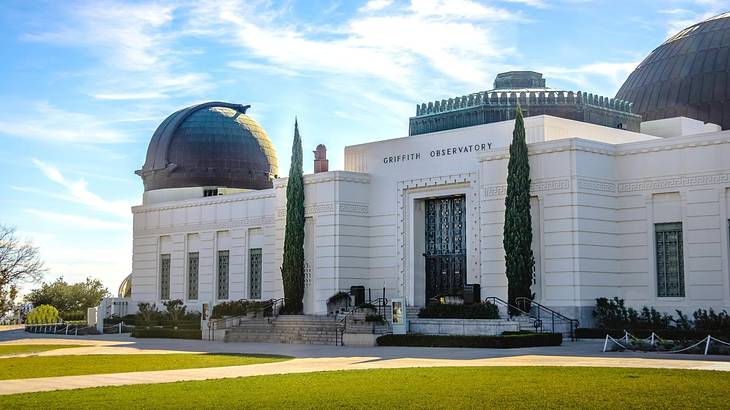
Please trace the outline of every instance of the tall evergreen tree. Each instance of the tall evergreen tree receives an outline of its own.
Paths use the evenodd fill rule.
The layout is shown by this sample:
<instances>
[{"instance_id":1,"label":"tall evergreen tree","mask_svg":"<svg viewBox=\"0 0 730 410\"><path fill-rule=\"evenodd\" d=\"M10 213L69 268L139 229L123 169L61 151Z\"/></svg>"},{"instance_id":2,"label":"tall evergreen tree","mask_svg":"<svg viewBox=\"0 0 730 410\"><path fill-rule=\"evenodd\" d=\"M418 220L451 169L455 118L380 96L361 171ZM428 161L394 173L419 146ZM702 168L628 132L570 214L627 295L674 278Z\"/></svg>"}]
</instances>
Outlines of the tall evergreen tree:
<instances>
[{"instance_id":1,"label":"tall evergreen tree","mask_svg":"<svg viewBox=\"0 0 730 410\"><path fill-rule=\"evenodd\" d=\"M507 191L505 202L505 218L503 240L503 244L505 252L506 272L508 280L508 302L513 305L518 297L534 298L531 288L533 278L534 258L531 247L532 237L530 206L530 171L523 116L520 106L518 105L516 111L515 127L513 133L513 138L510 148L510 154L508 166Z\"/></svg>"},{"instance_id":2,"label":"tall evergreen tree","mask_svg":"<svg viewBox=\"0 0 730 410\"><path fill-rule=\"evenodd\" d=\"M298 123L295 118L295 126L290 167L286 193L287 199L287 207L283 256L283 263L281 268L285 301L284 311L291 314L301 314L303 310L304 282L304 232L305 220L303 174L302 165L302 146L298 128Z\"/></svg>"}]
</instances>

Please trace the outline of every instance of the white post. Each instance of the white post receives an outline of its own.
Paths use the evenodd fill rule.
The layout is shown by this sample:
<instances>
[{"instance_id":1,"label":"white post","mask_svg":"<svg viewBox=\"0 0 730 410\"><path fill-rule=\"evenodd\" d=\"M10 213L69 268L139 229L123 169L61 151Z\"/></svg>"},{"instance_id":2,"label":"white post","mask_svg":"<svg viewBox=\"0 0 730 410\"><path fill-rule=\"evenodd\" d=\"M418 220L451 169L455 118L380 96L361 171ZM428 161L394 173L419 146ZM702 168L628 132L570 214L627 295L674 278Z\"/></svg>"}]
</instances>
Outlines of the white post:
<instances>
[{"instance_id":1,"label":"white post","mask_svg":"<svg viewBox=\"0 0 730 410\"><path fill-rule=\"evenodd\" d=\"M711 336L708 335L707 338L706 345L704 353L704 355L707 355L708 353L710 344Z\"/></svg>"},{"instance_id":2,"label":"white post","mask_svg":"<svg viewBox=\"0 0 730 410\"><path fill-rule=\"evenodd\" d=\"M656 333L652 332L651 337L651 345L654 346L655 342L655 334Z\"/></svg>"},{"instance_id":3,"label":"white post","mask_svg":"<svg viewBox=\"0 0 730 410\"><path fill-rule=\"evenodd\" d=\"M69 326L67 322L65 330L65 335L68 335L68 330Z\"/></svg>"},{"instance_id":4,"label":"white post","mask_svg":"<svg viewBox=\"0 0 730 410\"><path fill-rule=\"evenodd\" d=\"M121 334L122 332L122 323L124 322L119 322L118 324L119 330L119 332L117 333Z\"/></svg>"},{"instance_id":5,"label":"white post","mask_svg":"<svg viewBox=\"0 0 730 410\"><path fill-rule=\"evenodd\" d=\"M607 333L606 338L604 343L603 352L606 352L609 339L609 335Z\"/></svg>"}]
</instances>

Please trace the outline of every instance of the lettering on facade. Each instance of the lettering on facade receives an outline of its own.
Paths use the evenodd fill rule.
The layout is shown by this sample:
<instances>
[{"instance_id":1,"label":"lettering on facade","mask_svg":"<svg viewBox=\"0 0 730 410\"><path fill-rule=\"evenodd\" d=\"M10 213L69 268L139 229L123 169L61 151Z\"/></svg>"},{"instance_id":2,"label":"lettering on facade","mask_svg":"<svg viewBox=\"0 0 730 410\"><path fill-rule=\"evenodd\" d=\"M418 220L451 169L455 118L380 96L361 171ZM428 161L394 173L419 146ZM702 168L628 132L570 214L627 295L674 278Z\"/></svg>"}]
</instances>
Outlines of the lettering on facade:
<instances>
[{"instance_id":1,"label":"lettering on facade","mask_svg":"<svg viewBox=\"0 0 730 410\"><path fill-rule=\"evenodd\" d=\"M485 151L492 149L492 142L485 142L487 143L465 145L461 146L455 146L443 148L439 148L429 151L429 157L432 158L446 157L461 154ZM422 156L420 152L414 152L412 153L407 153L391 156L383 157L383 164L393 164L416 160L420 160Z\"/></svg>"}]
</instances>

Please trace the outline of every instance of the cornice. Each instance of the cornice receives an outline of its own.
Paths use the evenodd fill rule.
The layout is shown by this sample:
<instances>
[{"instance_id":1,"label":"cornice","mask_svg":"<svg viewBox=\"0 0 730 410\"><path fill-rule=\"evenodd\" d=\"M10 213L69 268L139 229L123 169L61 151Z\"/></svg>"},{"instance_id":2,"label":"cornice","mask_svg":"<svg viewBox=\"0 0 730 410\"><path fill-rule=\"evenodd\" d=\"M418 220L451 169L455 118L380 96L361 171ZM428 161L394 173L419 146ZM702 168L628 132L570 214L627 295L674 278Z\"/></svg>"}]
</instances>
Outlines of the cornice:
<instances>
[{"instance_id":1,"label":"cornice","mask_svg":"<svg viewBox=\"0 0 730 410\"><path fill-rule=\"evenodd\" d=\"M271 198L276 198L276 193L269 189L264 191L255 191L255 193L249 192L232 194L228 195L214 196L189 200L185 200L174 202L166 202L160 205L141 205L132 207L132 213L134 214L173 209L186 208L209 205L213 205Z\"/></svg>"}]
</instances>

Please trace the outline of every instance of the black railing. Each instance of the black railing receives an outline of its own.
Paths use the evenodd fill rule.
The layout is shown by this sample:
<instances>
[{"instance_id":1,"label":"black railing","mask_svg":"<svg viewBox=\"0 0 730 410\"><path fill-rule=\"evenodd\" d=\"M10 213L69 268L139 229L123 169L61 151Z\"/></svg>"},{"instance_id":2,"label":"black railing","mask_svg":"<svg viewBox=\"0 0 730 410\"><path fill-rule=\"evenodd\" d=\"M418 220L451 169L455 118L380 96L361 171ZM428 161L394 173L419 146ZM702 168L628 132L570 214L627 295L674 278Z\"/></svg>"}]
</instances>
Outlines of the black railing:
<instances>
[{"instance_id":1,"label":"black railing","mask_svg":"<svg viewBox=\"0 0 730 410\"><path fill-rule=\"evenodd\" d=\"M576 341L575 332L579 325L579 321L568 317L527 297L519 297L514 300L516 304L522 311L526 310L530 312L530 316L535 318L541 322L543 329L548 323L550 326L550 331L555 333L556 326L567 325L569 329L571 340Z\"/></svg>"},{"instance_id":2,"label":"black railing","mask_svg":"<svg viewBox=\"0 0 730 410\"><path fill-rule=\"evenodd\" d=\"M237 325L240 324L240 319L249 317L249 312L240 315L228 316L222 318L209 320L208 324L209 340L214 340L216 330L225 330ZM284 298L280 298L278 299L274 299L264 302L265 303L255 310L261 313L263 317L275 318L278 317L280 311L286 299ZM236 321L235 325L231 324ZM266 314L270 311L270 315Z\"/></svg>"},{"instance_id":3,"label":"black railing","mask_svg":"<svg viewBox=\"0 0 730 410\"><path fill-rule=\"evenodd\" d=\"M335 330L335 345L339 346L343 344L344 333L346 332L348 320L352 319L356 312L366 309L372 310L374 308L378 315L382 317L384 324L387 328L388 332L392 332L391 324L388 321L386 315L388 303L388 299L384 297L381 297L374 300L370 300L358 306L356 306L344 313L342 317L338 319L337 326Z\"/></svg>"}]
</instances>

